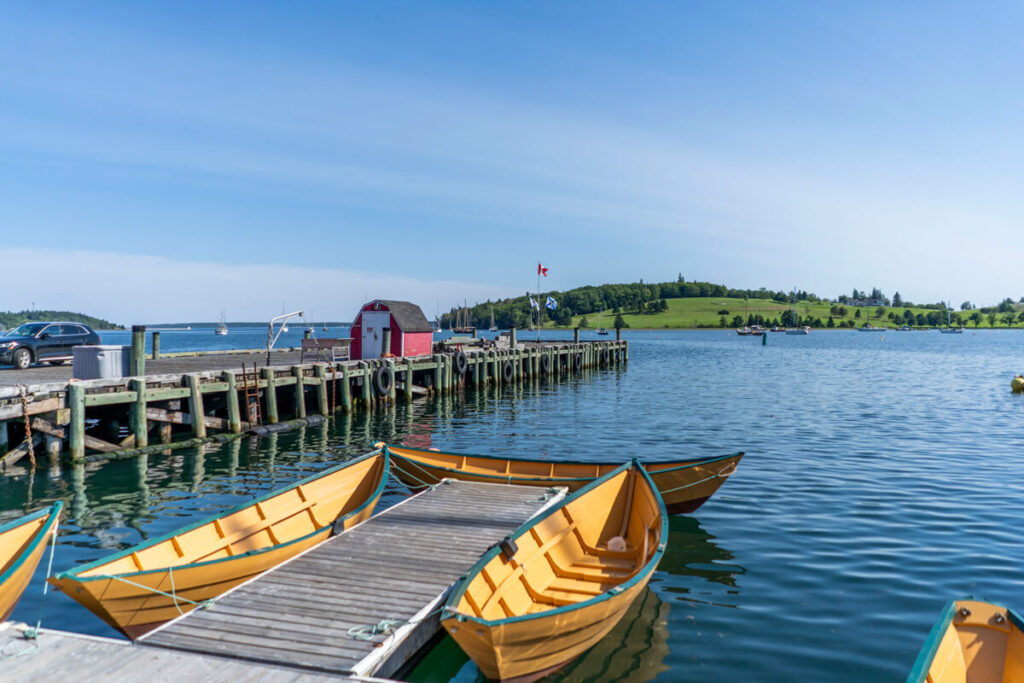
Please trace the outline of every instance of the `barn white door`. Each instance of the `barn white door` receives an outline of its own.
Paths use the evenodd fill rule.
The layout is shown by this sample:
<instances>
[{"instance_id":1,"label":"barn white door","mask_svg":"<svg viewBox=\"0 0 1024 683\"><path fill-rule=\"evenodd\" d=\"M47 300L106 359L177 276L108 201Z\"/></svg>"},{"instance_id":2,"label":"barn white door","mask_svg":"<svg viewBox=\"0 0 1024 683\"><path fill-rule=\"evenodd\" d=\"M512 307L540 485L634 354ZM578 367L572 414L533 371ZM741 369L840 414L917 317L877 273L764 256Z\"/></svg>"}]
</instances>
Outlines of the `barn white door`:
<instances>
[{"instance_id":1,"label":"barn white door","mask_svg":"<svg viewBox=\"0 0 1024 683\"><path fill-rule=\"evenodd\" d=\"M363 359L379 358L382 354L383 335L382 330L390 325L390 311L363 311L362 316L362 335L361 342Z\"/></svg>"}]
</instances>

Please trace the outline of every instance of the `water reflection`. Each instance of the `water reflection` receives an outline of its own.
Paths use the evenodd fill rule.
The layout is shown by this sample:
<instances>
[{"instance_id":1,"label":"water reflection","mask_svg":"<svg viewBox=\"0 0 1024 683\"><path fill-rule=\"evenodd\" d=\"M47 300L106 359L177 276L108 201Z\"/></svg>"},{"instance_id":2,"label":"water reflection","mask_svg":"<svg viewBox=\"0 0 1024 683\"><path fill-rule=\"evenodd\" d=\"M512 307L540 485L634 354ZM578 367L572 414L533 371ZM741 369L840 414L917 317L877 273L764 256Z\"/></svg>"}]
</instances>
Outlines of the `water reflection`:
<instances>
[{"instance_id":1,"label":"water reflection","mask_svg":"<svg viewBox=\"0 0 1024 683\"><path fill-rule=\"evenodd\" d=\"M745 569L734 562L735 557L729 550L721 546L714 536L704 529L697 517L689 516L674 516L669 518L669 538L665 553L659 567L659 574L664 575L655 579L660 592L682 596L676 599L691 602L712 603L719 606L735 607L738 600L727 597L739 594L738 578L746 573ZM723 586L728 590L708 591L708 583ZM713 598L699 598L698 595L713 595Z\"/></svg>"}]
</instances>

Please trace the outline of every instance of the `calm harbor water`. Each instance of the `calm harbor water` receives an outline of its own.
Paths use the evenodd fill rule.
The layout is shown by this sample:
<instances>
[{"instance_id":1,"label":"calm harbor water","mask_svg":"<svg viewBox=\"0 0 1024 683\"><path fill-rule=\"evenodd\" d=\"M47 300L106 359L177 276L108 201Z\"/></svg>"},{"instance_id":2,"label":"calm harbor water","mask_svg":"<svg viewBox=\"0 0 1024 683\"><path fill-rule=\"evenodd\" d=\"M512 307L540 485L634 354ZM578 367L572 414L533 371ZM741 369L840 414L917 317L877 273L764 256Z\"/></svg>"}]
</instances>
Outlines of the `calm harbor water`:
<instances>
[{"instance_id":1,"label":"calm harbor water","mask_svg":"<svg viewBox=\"0 0 1024 683\"><path fill-rule=\"evenodd\" d=\"M612 635L561 675L563 680L758 680L902 681L944 601L970 593L1024 608L1024 573L1018 522L1024 516L1022 434L1024 399L1009 393L1009 379L1024 368L1024 334L1012 331L942 335L932 332L814 332L808 336L771 335L767 343L722 332L632 332L626 334L631 344L629 368L569 380L478 392L380 415L339 417L326 426L161 456L0 479L0 520L64 499L68 505L53 563L56 572L162 534L368 449L378 439L426 443L445 449L548 458L665 459L747 451L744 461L719 493L693 516L671 518L668 550L648 590ZM13 615L18 620L93 634L113 635L104 624L62 594L41 595L45 562ZM421 681L476 681L477 670L448 639L434 650L411 677ZM164 351L212 347L210 333L163 334ZM255 329L253 340L233 331L223 342L258 348L266 332ZM402 486L391 484L384 506L402 499ZM105 334L104 343L122 342Z\"/></svg>"}]
</instances>

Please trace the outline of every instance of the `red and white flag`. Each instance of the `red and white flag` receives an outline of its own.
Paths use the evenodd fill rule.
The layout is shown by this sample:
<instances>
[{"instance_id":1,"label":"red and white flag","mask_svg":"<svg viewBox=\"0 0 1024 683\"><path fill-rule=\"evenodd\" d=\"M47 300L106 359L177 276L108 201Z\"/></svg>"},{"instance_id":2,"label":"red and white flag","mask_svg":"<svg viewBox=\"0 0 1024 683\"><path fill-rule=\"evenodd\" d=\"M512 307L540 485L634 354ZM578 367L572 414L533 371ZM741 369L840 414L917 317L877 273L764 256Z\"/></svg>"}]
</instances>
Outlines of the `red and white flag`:
<instances>
[{"instance_id":1,"label":"red and white flag","mask_svg":"<svg viewBox=\"0 0 1024 683\"><path fill-rule=\"evenodd\" d=\"M547 267L543 267L539 262L538 265L538 275L542 275L546 277L548 273L548 269Z\"/></svg>"}]
</instances>

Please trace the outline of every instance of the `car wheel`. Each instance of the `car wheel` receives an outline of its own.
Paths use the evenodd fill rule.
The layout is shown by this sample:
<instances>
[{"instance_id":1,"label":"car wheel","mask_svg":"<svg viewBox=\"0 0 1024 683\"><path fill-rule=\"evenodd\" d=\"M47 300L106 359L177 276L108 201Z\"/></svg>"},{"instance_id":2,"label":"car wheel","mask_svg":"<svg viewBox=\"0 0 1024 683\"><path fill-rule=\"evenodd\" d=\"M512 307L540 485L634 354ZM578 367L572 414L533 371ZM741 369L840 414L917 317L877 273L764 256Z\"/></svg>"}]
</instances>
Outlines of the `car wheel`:
<instances>
[{"instance_id":1,"label":"car wheel","mask_svg":"<svg viewBox=\"0 0 1024 683\"><path fill-rule=\"evenodd\" d=\"M32 354L30 350L26 348L20 348L15 351L13 355L13 365L19 369L27 369L32 363Z\"/></svg>"}]
</instances>

